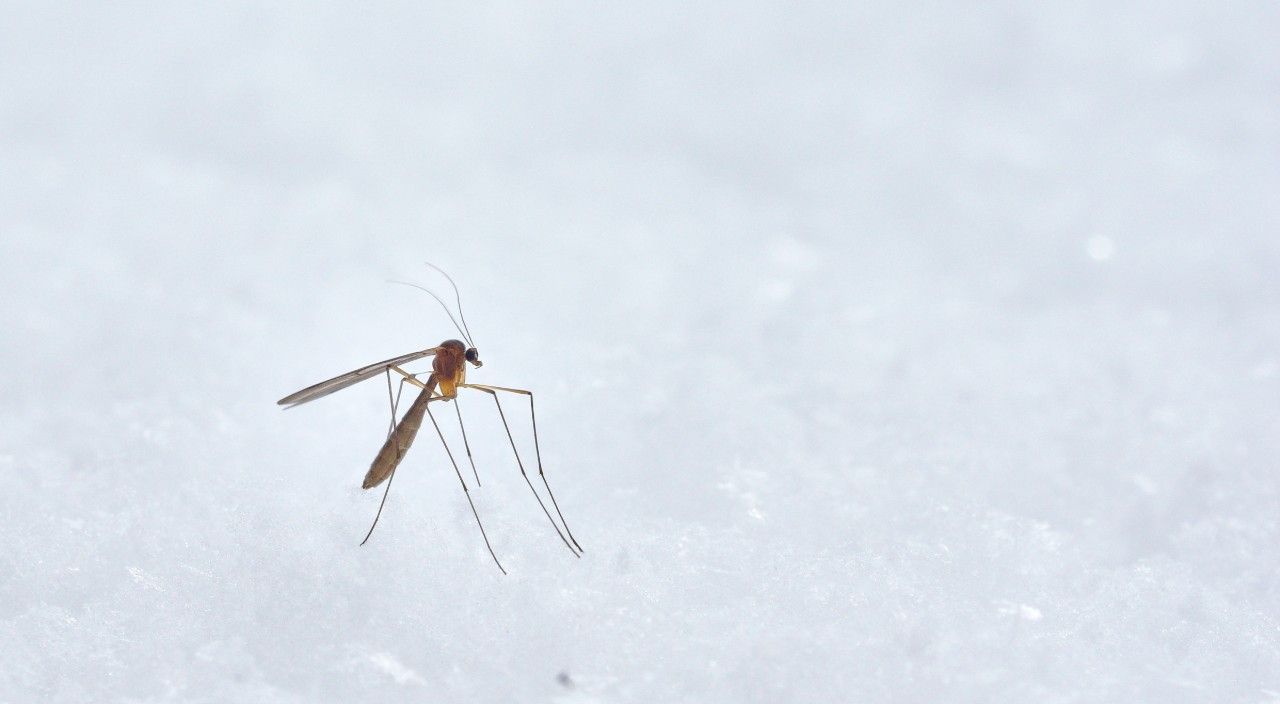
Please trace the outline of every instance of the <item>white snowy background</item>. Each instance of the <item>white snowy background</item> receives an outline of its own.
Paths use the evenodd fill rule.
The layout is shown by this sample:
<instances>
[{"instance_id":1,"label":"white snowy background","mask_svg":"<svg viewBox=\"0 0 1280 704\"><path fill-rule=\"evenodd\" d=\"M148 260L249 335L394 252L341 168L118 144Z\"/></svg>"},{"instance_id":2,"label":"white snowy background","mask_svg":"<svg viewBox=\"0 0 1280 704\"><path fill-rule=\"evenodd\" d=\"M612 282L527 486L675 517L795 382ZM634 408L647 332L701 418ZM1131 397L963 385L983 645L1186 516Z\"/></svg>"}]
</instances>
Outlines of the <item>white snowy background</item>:
<instances>
[{"instance_id":1,"label":"white snowy background","mask_svg":"<svg viewBox=\"0 0 1280 704\"><path fill-rule=\"evenodd\" d=\"M1016 3L339 3L95 4L5 3L0 43L0 702L1280 702L1280 10L1274 2ZM461 397L483 484L473 495L509 577L494 568L438 441L425 433L404 463L374 539L357 548L379 499L358 485L387 428L386 388L380 379L285 413L275 399L344 370L457 336L426 294L384 282L402 277L449 292L422 260L452 271L485 365L470 380L536 389L547 476L586 555L578 561L559 542L520 478L488 397ZM520 444L532 449L522 404L506 402Z\"/></svg>"}]
</instances>

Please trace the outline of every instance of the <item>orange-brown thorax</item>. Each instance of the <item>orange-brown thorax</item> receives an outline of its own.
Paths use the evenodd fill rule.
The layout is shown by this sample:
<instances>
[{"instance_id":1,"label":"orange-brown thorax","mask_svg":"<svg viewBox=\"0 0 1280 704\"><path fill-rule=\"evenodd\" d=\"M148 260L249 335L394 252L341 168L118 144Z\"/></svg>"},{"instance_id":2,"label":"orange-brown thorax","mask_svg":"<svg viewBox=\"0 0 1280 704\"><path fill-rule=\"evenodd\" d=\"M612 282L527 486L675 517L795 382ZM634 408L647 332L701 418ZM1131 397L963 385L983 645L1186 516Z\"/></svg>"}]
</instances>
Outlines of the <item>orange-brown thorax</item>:
<instances>
[{"instance_id":1,"label":"orange-brown thorax","mask_svg":"<svg viewBox=\"0 0 1280 704\"><path fill-rule=\"evenodd\" d=\"M460 341L452 339L443 342L437 347L432 366L436 377L440 394L449 398L456 397L456 386L465 382L466 371L465 366L466 345Z\"/></svg>"}]
</instances>

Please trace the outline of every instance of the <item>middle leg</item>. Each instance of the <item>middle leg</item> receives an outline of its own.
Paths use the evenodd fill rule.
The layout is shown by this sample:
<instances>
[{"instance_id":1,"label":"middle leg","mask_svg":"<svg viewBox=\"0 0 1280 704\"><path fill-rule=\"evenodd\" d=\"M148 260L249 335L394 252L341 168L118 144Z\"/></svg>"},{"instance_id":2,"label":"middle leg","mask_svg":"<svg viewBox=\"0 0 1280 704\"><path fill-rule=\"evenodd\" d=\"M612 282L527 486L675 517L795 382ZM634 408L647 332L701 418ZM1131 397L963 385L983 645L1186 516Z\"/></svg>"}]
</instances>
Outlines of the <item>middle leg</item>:
<instances>
[{"instance_id":1,"label":"middle leg","mask_svg":"<svg viewBox=\"0 0 1280 704\"><path fill-rule=\"evenodd\" d=\"M490 543L466 484L449 447L428 405L425 410L432 422L435 429L461 484L483 538L484 542L494 561L504 575L507 573L496 556Z\"/></svg>"}]
</instances>

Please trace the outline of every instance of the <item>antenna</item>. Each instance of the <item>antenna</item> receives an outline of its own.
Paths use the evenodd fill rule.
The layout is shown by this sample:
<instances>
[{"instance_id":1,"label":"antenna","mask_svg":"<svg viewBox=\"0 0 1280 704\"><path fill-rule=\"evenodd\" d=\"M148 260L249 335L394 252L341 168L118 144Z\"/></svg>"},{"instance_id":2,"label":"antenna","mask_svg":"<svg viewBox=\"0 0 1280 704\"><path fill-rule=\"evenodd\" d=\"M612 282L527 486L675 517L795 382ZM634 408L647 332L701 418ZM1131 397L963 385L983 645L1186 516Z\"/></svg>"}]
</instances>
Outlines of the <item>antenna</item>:
<instances>
[{"instance_id":1,"label":"antenna","mask_svg":"<svg viewBox=\"0 0 1280 704\"><path fill-rule=\"evenodd\" d=\"M472 340L465 318L461 304L459 291L456 284L449 274L439 267L429 262L424 262L425 265L442 274L449 282L455 294L455 299L459 314L462 321L462 326L465 330L465 335L470 346L475 346Z\"/></svg>"},{"instance_id":2,"label":"antenna","mask_svg":"<svg viewBox=\"0 0 1280 704\"><path fill-rule=\"evenodd\" d=\"M429 294L440 304L455 326L458 331L466 340L469 347L475 347L469 336L465 333L462 327L454 317L443 300L436 294L432 291L422 286L413 283L395 280L389 280L388 283L404 285L419 289Z\"/></svg>"}]
</instances>

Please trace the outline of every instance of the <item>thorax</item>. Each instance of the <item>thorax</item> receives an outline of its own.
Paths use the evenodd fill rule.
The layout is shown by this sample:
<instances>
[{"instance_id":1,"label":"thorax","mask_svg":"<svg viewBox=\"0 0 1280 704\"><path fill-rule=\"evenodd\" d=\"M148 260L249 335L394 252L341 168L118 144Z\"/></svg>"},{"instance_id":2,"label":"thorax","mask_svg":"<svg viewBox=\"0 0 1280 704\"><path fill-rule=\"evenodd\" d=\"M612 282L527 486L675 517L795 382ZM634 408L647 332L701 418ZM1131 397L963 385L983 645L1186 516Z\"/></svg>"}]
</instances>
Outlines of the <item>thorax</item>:
<instances>
[{"instance_id":1,"label":"thorax","mask_svg":"<svg viewBox=\"0 0 1280 704\"><path fill-rule=\"evenodd\" d=\"M465 348L461 343L454 341L448 341L440 346L433 360L433 369L441 395L451 398L456 395L456 386L465 383L466 374L465 353Z\"/></svg>"}]
</instances>

